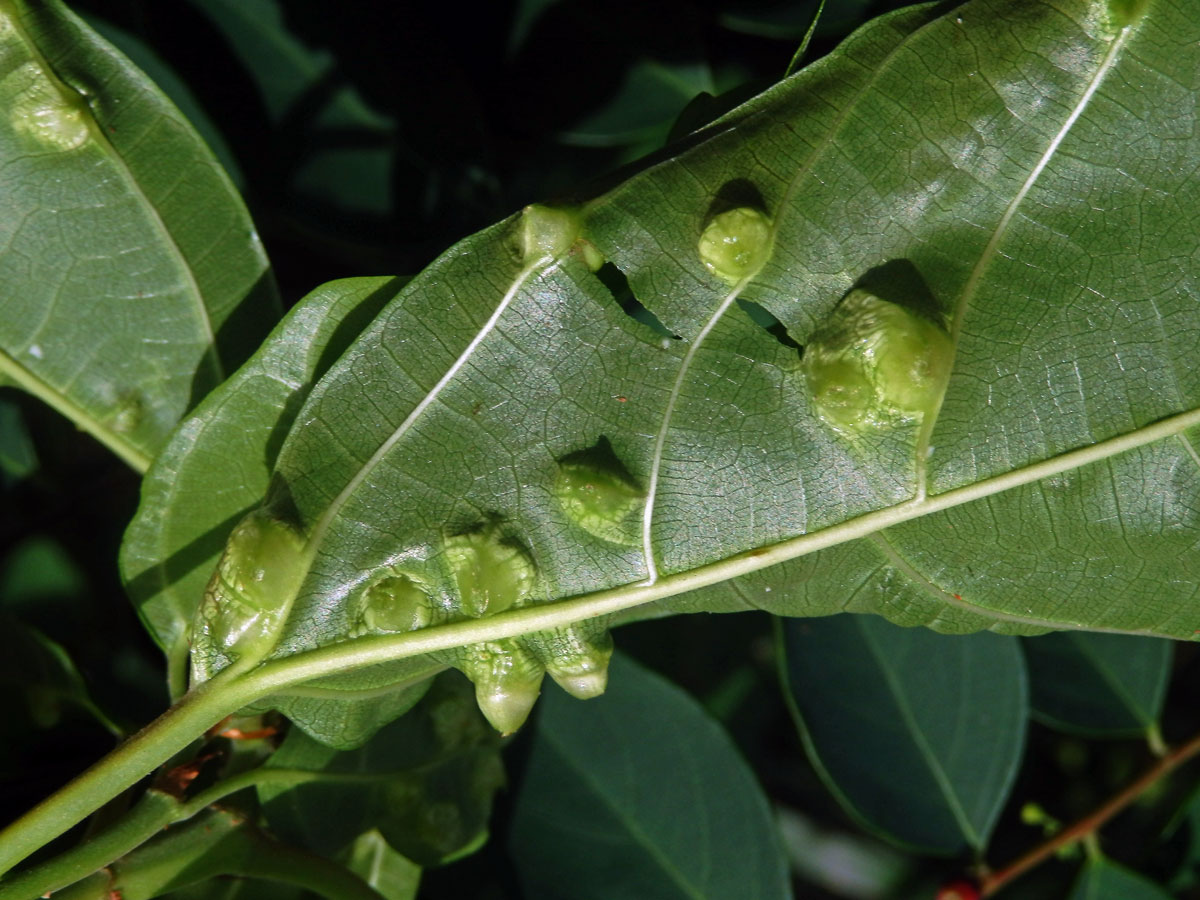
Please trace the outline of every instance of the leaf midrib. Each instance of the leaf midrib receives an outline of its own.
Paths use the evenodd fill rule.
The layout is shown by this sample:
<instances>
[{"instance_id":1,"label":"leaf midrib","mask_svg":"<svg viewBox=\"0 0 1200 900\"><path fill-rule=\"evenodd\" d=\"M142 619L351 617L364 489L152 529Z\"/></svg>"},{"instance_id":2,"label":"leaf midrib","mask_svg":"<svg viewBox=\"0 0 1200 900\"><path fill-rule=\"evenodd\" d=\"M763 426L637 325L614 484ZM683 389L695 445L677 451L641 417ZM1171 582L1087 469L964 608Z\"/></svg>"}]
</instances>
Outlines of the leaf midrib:
<instances>
[{"instance_id":1,"label":"leaf midrib","mask_svg":"<svg viewBox=\"0 0 1200 900\"><path fill-rule=\"evenodd\" d=\"M558 752L562 760L590 789L601 805L606 808L614 818L626 828L635 842L671 881L680 889L684 896L704 900L705 896L675 864L663 848L648 835L635 816L631 814L627 804L618 803L610 791L606 790L587 766L579 765L565 743L549 729L542 729L540 736Z\"/></svg>"},{"instance_id":2,"label":"leaf midrib","mask_svg":"<svg viewBox=\"0 0 1200 900\"><path fill-rule=\"evenodd\" d=\"M673 596L708 587L859 538L896 525L994 495L1164 440L1200 425L1200 406L1113 438L918 501L910 501L859 516L833 526L754 549L686 571L667 575L653 585L633 583L539 605L511 610L478 620L467 620L401 634L369 636L272 659L245 676L245 691L260 696L310 679L431 652L528 634L616 613ZM1033 618L1028 623L1055 630L1085 630L1154 636L1172 636L1146 629L1108 629L1077 623ZM992 610L963 602L963 606L985 617L998 618Z\"/></svg>"},{"instance_id":3,"label":"leaf midrib","mask_svg":"<svg viewBox=\"0 0 1200 900\"><path fill-rule=\"evenodd\" d=\"M875 636L859 621L858 625L872 657L881 673L898 711L900 720L905 727L943 798L964 839L973 847L980 847L983 842L979 832L971 821L945 768L931 746L929 739L918 722L907 693L891 664L890 654L882 651Z\"/></svg>"},{"instance_id":4,"label":"leaf midrib","mask_svg":"<svg viewBox=\"0 0 1200 900\"><path fill-rule=\"evenodd\" d=\"M959 343L966 314L988 269L995 258L1012 222L1024 201L1078 120L1087 108L1096 92L1116 63L1134 28L1126 25L1112 41L1083 92L1005 209L996 227L972 269L955 304L949 328L953 356L945 377L945 382L934 407L922 420L916 446L915 460L918 497L923 497L927 489L928 466L932 437L954 369Z\"/></svg>"}]
</instances>

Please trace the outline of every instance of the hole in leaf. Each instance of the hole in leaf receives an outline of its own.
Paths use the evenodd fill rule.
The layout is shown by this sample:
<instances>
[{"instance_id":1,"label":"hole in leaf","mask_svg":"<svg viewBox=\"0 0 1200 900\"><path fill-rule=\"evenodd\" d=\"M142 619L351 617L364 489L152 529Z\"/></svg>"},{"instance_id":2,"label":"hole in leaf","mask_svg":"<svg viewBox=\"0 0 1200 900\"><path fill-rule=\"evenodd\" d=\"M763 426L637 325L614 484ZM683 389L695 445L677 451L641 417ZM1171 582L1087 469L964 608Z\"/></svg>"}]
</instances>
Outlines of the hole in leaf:
<instances>
[{"instance_id":1,"label":"hole in leaf","mask_svg":"<svg viewBox=\"0 0 1200 900\"><path fill-rule=\"evenodd\" d=\"M798 356L803 356L803 347L791 337L783 323L774 316L770 311L753 301L738 298L737 302L739 306L755 324L761 327L783 346L796 352Z\"/></svg>"},{"instance_id":2,"label":"hole in leaf","mask_svg":"<svg viewBox=\"0 0 1200 900\"><path fill-rule=\"evenodd\" d=\"M657 316L638 301L632 290L624 273L612 263L605 263L595 273L597 277L609 290L625 314L636 321L651 328L658 335L675 340L681 339L666 327Z\"/></svg>"}]
</instances>

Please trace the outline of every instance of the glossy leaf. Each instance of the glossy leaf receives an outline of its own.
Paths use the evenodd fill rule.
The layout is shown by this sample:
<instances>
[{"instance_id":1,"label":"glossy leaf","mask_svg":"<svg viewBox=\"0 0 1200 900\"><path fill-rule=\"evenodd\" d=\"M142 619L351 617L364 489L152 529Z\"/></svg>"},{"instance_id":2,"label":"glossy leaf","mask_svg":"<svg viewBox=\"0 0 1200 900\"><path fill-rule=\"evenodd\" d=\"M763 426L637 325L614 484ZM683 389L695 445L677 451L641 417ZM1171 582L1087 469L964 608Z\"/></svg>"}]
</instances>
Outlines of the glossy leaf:
<instances>
[{"instance_id":1,"label":"glossy leaf","mask_svg":"<svg viewBox=\"0 0 1200 900\"><path fill-rule=\"evenodd\" d=\"M1035 716L1054 727L1097 735L1125 735L1143 733L1155 725L1161 710L1170 673L1173 644L1162 640L1103 634L1064 633L1024 639L1022 645L1029 670L1031 702Z\"/></svg>"},{"instance_id":2,"label":"glossy leaf","mask_svg":"<svg viewBox=\"0 0 1200 900\"><path fill-rule=\"evenodd\" d=\"M0 370L6 378L53 405L135 467L144 470L182 414L245 358L278 315L278 302L261 245L239 196L194 130L149 79L59 3L6 0L0 7L0 45L4 58L0 88L0 156L6 213L0 226L0 282L6 286L5 314L0 320Z\"/></svg>"},{"instance_id":3,"label":"glossy leaf","mask_svg":"<svg viewBox=\"0 0 1200 900\"><path fill-rule=\"evenodd\" d=\"M614 687L603 697L583 705L555 690L544 699L525 776L518 795L510 847L526 896L539 900L600 898L703 897L713 900L791 897L782 846L764 795L730 739L694 700L658 676L619 656L614 662Z\"/></svg>"},{"instance_id":4,"label":"glossy leaf","mask_svg":"<svg viewBox=\"0 0 1200 900\"><path fill-rule=\"evenodd\" d=\"M902 629L874 616L843 616L807 621L790 620L783 624L784 680L810 758L845 808L871 829L900 843L943 854L984 847L1015 779L1023 751L1028 701L1025 669L1015 638L994 635L944 636L922 629Z\"/></svg>"},{"instance_id":5,"label":"glossy leaf","mask_svg":"<svg viewBox=\"0 0 1200 900\"><path fill-rule=\"evenodd\" d=\"M1152 881L1110 861L1102 860L1088 863L1084 868L1074 886L1068 900L1168 900L1172 895Z\"/></svg>"},{"instance_id":6,"label":"glossy leaf","mask_svg":"<svg viewBox=\"0 0 1200 900\"><path fill-rule=\"evenodd\" d=\"M1200 322L1186 272L1200 238L1179 223L1197 188L1187 162L1200 154L1200 138L1179 124L1196 105L1200 27L1178 0L1113 7L1100 0L973 2L954 10L916 7L873 21L828 57L737 109L613 189L552 220L541 205L461 241L403 289L314 386L277 456L269 509L305 533L307 570L274 659L318 649L333 671L427 652L468 672L498 729L516 728L537 696L541 667L567 684L580 671L601 672L610 616L757 608L795 617L866 611L944 631L1094 629L1191 638L1197 613L1200 376L1191 362ZM886 303L873 326L852 330L864 360L884 344L888 380L918 369L946 384L885 385L886 412L847 430L823 418L796 346L825 338L857 286ZM644 497L632 546L583 528L556 492L562 461L604 442ZM381 576L419 586L429 602L428 624L412 632L362 633L363 604ZM457 549L462 539L491 541L529 564L496 603L458 579ZM712 232L733 210L754 210L769 224L737 267L705 268ZM610 291L622 279L673 339L630 319ZM744 299L765 308L786 332L769 332L745 314ZM849 386L823 370L835 393Z\"/></svg>"},{"instance_id":7,"label":"glossy leaf","mask_svg":"<svg viewBox=\"0 0 1200 900\"><path fill-rule=\"evenodd\" d=\"M193 619L224 544L235 524L264 498L278 447L313 383L399 287L398 279L365 278L336 281L317 289L298 304L276 328L253 359L207 398L177 431L143 481L141 505L125 536L120 563L128 590L152 636L168 654L176 694L182 692ZM321 704L326 732L346 727L346 723L333 721L334 703ZM306 722L302 700L288 708ZM388 718L399 711L389 707ZM372 721L371 730L382 722Z\"/></svg>"}]
</instances>

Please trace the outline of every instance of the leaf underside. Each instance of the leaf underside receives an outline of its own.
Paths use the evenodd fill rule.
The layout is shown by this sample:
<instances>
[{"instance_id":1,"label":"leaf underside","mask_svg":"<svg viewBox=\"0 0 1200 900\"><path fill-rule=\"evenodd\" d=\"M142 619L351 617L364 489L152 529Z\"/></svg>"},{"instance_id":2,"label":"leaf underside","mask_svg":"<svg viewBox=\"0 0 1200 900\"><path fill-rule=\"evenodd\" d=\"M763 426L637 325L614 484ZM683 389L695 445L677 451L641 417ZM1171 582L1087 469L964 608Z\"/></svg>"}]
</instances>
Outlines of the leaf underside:
<instances>
[{"instance_id":1,"label":"leaf underside","mask_svg":"<svg viewBox=\"0 0 1200 900\"><path fill-rule=\"evenodd\" d=\"M308 535L308 573L276 647L276 657L352 640L361 632L361 599L373 572L398 571L424 585L447 621L466 613L443 551L450 536L487 532L528 554L538 574L529 605L559 604L566 612L596 593L629 616L758 608L793 617L864 611L949 632L1084 629L1191 638L1200 608L1200 371L1192 364L1200 328L1200 303L1193 277L1200 136L1193 127L1200 81L1200 26L1181 1L1151 0L1130 17L1088 0L974 2L942 14L927 6L876 19L827 57L671 148L616 188L580 205L581 238L600 251L673 338L628 318L577 242L538 259L521 250L518 218L466 238L398 292L369 324L352 328L337 362L303 377L316 385L233 412L234 403L212 401L178 431L170 476L193 480L204 496L237 495L208 520L193 512L197 493L150 489L138 518L170 515L180 527L170 544L126 556L126 575L137 577L208 534L189 571L212 570L220 527L271 489L271 508ZM914 295L954 341L954 359L941 404L921 417L849 433L834 430L815 412L798 354L851 288L866 285L899 303ZM630 517L630 541L603 539L581 526L554 494L560 460L604 445L648 498ZM764 266L730 288L704 270L696 243L714 214L749 205L769 217L773 249ZM143 613L165 645L184 633L200 594L169 573L143 600ZM195 434L244 426L273 434L211 458ZM791 336L786 344L751 319L739 299L765 307ZM231 464L256 486L256 497L227 484ZM524 649L551 652L556 634L527 637ZM279 331L250 366L288 348Z\"/></svg>"},{"instance_id":2,"label":"leaf underside","mask_svg":"<svg viewBox=\"0 0 1200 900\"><path fill-rule=\"evenodd\" d=\"M45 399L139 470L144 470L181 417L249 355L278 314L278 299L262 246L236 189L187 120L145 75L59 3L2 0L0 12L0 184L4 213L0 218L0 281L5 293L0 321L0 378Z\"/></svg>"}]
</instances>

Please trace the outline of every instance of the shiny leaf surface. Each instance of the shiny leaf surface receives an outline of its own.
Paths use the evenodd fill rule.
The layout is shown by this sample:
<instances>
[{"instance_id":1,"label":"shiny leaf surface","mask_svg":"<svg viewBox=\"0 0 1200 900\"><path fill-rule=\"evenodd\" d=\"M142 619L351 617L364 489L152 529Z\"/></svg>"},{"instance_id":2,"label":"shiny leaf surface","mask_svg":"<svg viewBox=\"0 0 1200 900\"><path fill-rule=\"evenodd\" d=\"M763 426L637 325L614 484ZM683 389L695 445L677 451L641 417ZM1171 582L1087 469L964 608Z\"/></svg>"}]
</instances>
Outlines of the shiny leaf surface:
<instances>
[{"instance_id":1,"label":"shiny leaf surface","mask_svg":"<svg viewBox=\"0 0 1200 900\"><path fill-rule=\"evenodd\" d=\"M7 295L0 323L0 375L53 405L136 468L144 470L180 417L247 357L278 315L278 300L259 239L236 190L189 123L148 78L58 2L5 1L0 6L0 148L5 215L0 226L0 281Z\"/></svg>"}]
</instances>

